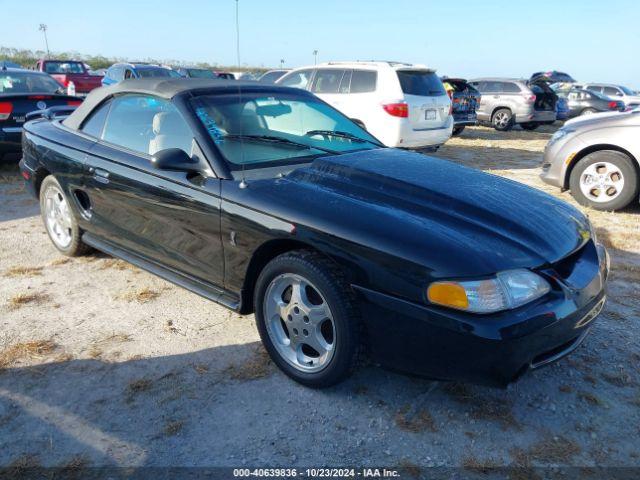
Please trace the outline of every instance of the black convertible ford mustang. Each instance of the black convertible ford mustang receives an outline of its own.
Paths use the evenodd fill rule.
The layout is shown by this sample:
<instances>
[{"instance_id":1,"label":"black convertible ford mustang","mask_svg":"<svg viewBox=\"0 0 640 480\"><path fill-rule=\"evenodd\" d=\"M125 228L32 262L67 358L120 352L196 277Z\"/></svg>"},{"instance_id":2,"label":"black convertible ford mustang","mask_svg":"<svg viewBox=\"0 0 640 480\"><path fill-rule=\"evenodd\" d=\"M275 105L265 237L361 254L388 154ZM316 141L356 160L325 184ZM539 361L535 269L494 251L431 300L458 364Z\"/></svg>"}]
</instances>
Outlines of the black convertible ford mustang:
<instances>
[{"instance_id":1,"label":"black convertible ford mustang","mask_svg":"<svg viewBox=\"0 0 640 480\"><path fill-rule=\"evenodd\" d=\"M43 221L54 246L66 255L80 255L90 246L126 260L205 297L244 314L255 313L258 330L273 361L287 374L303 384L320 387L337 383L353 369L361 351L388 367L438 378L504 385L526 372L564 356L580 344L604 304L608 261L606 250L598 244L588 220L575 208L524 185L421 154L388 148L343 115L307 91L262 84L208 80L149 79L126 82L93 91L72 115L63 121L40 119L24 126L22 173L40 202Z\"/></svg>"}]
</instances>

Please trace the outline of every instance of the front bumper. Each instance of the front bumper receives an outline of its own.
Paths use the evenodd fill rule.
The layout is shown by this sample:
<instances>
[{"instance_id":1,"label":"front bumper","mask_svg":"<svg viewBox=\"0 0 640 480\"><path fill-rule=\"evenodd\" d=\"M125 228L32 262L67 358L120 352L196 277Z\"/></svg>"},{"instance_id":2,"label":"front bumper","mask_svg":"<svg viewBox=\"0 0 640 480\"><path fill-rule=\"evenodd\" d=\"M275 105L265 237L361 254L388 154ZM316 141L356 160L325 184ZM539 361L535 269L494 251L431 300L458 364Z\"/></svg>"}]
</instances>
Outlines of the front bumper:
<instances>
[{"instance_id":1,"label":"front bumper","mask_svg":"<svg viewBox=\"0 0 640 480\"><path fill-rule=\"evenodd\" d=\"M550 185L565 189L565 185L568 183L567 176L567 170L575 161L576 155L586 146L579 138L572 134L553 143L549 142L545 147L541 169L540 177L542 181Z\"/></svg>"},{"instance_id":2,"label":"front bumper","mask_svg":"<svg viewBox=\"0 0 640 480\"><path fill-rule=\"evenodd\" d=\"M474 315L448 309L418 304L367 289L356 287L360 294L362 314L365 324L373 360L390 368L442 380L454 380L502 387L515 380L528 370L544 366L570 353L582 342L605 303L605 283L608 272L607 262L602 261L596 276L580 290L558 283L548 295L532 303L511 311L488 315Z\"/></svg>"}]
</instances>

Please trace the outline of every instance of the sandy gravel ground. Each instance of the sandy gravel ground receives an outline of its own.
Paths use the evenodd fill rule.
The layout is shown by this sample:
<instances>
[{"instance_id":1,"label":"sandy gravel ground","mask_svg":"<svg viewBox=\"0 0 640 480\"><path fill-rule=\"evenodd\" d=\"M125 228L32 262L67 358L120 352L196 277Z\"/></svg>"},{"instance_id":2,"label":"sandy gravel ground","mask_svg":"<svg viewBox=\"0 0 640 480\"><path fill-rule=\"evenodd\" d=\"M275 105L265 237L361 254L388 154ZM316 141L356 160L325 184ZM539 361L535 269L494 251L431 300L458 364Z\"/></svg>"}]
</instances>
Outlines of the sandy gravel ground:
<instances>
[{"instance_id":1,"label":"sandy gravel ground","mask_svg":"<svg viewBox=\"0 0 640 480\"><path fill-rule=\"evenodd\" d=\"M601 239L609 246L613 263L608 305L584 345L569 358L528 375L505 390L436 382L399 375L370 365L340 386L317 392L294 384L271 365L260 345L252 317L242 317L126 264L98 253L74 260L59 256L51 245L41 223L36 202L25 194L15 167L3 167L0 179L0 463L18 471L28 465L79 467L84 466L281 466L362 465L399 467L405 478L429 475L433 466L462 467L465 474L482 476L498 465L523 468L510 478L531 478L535 466L640 466L640 344L639 339L640 209L616 214L589 212ZM570 195L545 186L537 179L541 153L553 129L500 133L484 128L470 128L443 147L437 155L532 185L573 203Z\"/></svg>"}]
</instances>

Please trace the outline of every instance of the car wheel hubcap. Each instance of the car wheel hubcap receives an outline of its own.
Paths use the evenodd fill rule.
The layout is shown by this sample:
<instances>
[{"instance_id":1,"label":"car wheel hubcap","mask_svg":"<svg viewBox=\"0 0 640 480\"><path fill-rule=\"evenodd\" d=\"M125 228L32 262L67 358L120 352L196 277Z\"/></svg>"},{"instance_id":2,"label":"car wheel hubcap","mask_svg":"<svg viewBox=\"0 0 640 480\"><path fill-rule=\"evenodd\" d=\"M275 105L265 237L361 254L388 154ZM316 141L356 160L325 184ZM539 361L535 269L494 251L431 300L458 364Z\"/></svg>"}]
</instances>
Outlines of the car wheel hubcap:
<instances>
[{"instance_id":1,"label":"car wheel hubcap","mask_svg":"<svg viewBox=\"0 0 640 480\"><path fill-rule=\"evenodd\" d=\"M267 288L264 305L264 314L268 335L281 357L298 370L308 373L317 372L326 367L333 357L335 349L335 326L332 314L328 304L320 292L310 281L299 275L287 273L275 277Z\"/></svg>"},{"instance_id":2,"label":"car wheel hubcap","mask_svg":"<svg viewBox=\"0 0 640 480\"><path fill-rule=\"evenodd\" d=\"M509 118L508 114L502 112L495 115L495 124L501 127L507 126Z\"/></svg>"},{"instance_id":3,"label":"car wheel hubcap","mask_svg":"<svg viewBox=\"0 0 640 480\"><path fill-rule=\"evenodd\" d=\"M612 201L620 195L624 187L624 178L620 169L615 165L609 162L598 162L587 167L582 173L580 177L580 188L582 193L590 200L594 202L601 203Z\"/></svg>"},{"instance_id":4,"label":"car wheel hubcap","mask_svg":"<svg viewBox=\"0 0 640 480\"><path fill-rule=\"evenodd\" d=\"M44 194L44 205L45 223L48 231L52 239L57 246L61 248L67 248L71 242L72 236L72 225L71 216L66 199L59 188L55 186L49 186Z\"/></svg>"}]
</instances>

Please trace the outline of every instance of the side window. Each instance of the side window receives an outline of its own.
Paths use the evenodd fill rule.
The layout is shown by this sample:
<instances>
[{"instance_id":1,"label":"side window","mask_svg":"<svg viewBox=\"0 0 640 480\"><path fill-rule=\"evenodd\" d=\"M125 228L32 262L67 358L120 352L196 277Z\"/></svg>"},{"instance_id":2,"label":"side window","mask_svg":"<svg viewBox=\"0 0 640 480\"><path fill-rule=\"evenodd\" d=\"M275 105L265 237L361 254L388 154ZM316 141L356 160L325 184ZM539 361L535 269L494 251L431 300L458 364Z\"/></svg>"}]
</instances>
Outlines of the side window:
<instances>
[{"instance_id":1,"label":"side window","mask_svg":"<svg viewBox=\"0 0 640 480\"><path fill-rule=\"evenodd\" d=\"M114 99L105 124L102 136L103 140L139 153L151 155L161 150L172 148L179 148L191 155L193 136L190 129L181 115L171 102L146 95L125 95Z\"/></svg>"},{"instance_id":2,"label":"side window","mask_svg":"<svg viewBox=\"0 0 640 480\"><path fill-rule=\"evenodd\" d=\"M124 78L125 79L129 79L133 77L133 74L131 70L127 68L125 71Z\"/></svg>"},{"instance_id":3,"label":"side window","mask_svg":"<svg viewBox=\"0 0 640 480\"><path fill-rule=\"evenodd\" d=\"M352 76L351 80L350 93L359 93L372 92L376 90L377 76L377 71L358 70L354 70Z\"/></svg>"},{"instance_id":4,"label":"side window","mask_svg":"<svg viewBox=\"0 0 640 480\"><path fill-rule=\"evenodd\" d=\"M517 84L510 82L502 82L501 84L502 90L503 92L508 93L520 93L521 90Z\"/></svg>"},{"instance_id":5,"label":"side window","mask_svg":"<svg viewBox=\"0 0 640 480\"><path fill-rule=\"evenodd\" d=\"M340 84L345 71L341 69L319 69L315 75L311 91L315 93L338 93Z\"/></svg>"},{"instance_id":6,"label":"side window","mask_svg":"<svg viewBox=\"0 0 640 480\"><path fill-rule=\"evenodd\" d=\"M83 124L81 128L82 131L87 134L97 138L101 138L103 132L105 121L111 105L111 100L108 100L96 109Z\"/></svg>"},{"instance_id":7,"label":"side window","mask_svg":"<svg viewBox=\"0 0 640 480\"><path fill-rule=\"evenodd\" d=\"M484 89L480 92L487 93L496 93L501 91L501 86L499 82L495 82L487 81L481 83L481 87Z\"/></svg>"},{"instance_id":8,"label":"side window","mask_svg":"<svg viewBox=\"0 0 640 480\"><path fill-rule=\"evenodd\" d=\"M617 88L611 87L604 87L603 89L603 93L607 96L611 97L620 95L620 93Z\"/></svg>"},{"instance_id":9,"label":"side window","mask_svg":"<svg viewBox=\"0 0 640 480\"><path fill-rule=\"evenodd\" d=\"M312 70L310 69L308 70L302 70L297 72L293 72L284 77L281 82L279 82L280 85L285 86L297 88L306 89L312 74Z\"/></svg>"}]
</instances>

